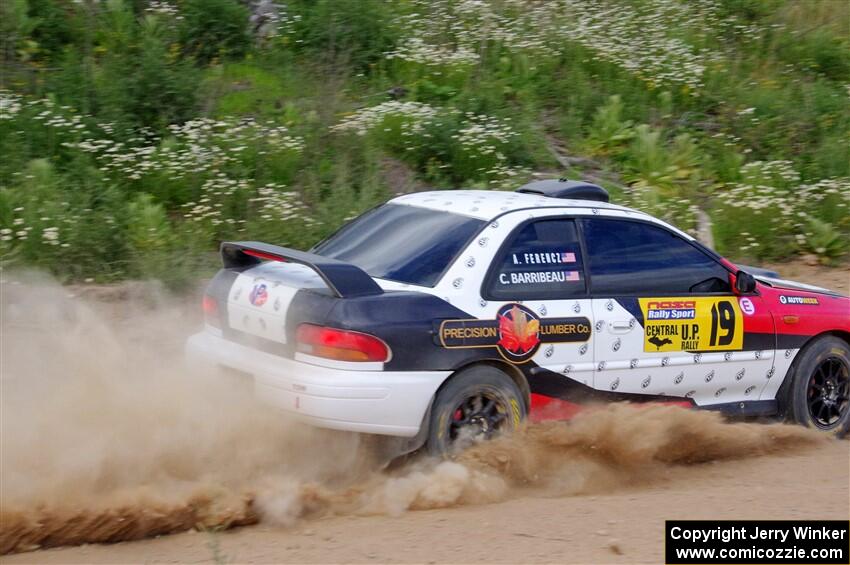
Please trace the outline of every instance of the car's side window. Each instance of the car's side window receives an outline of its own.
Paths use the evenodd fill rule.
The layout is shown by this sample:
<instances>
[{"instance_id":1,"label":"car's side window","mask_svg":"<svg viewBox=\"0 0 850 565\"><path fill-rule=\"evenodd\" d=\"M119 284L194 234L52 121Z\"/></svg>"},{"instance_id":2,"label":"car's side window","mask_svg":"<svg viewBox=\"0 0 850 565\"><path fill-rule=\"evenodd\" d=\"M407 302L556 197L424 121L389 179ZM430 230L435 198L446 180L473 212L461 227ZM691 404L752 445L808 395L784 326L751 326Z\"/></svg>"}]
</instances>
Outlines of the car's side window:
<instances>
[{"instance_id":1,"label":"car's side window","mask_svg":"<svg viewBox=\"0 0 850 565\"><path fill-rule=\"evenodd\" d=\"M577 227L574 221L569 219L542 219L529 222L517 228L503 247L496 259L485 286L485 298L499 300L556 299L585 295L586 289L582 258Z\"/></svg>"},{"instance_id":2,"label":"car's side window","mask_svg":"<svg viewBox=\"0 0 850 565\"><path fill-rule=\"evenodd\" d=\"M727 270L713 258L676 234L660 227L640 222L613 219L591 218L582 220L582 229L586 245L587 259L591 281L591 291L594 296L650 296L719 293L731 292Z\"/></svg>"}]
</instances>

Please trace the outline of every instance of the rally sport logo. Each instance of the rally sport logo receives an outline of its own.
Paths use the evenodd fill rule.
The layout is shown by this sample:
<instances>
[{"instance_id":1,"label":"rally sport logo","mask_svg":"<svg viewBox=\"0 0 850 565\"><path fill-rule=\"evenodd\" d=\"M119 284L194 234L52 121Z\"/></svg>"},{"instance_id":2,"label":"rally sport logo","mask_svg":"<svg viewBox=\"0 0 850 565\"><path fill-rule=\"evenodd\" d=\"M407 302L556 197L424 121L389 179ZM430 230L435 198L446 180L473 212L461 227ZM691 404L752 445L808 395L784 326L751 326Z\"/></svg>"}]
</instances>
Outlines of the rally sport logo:
<instances>
[{"instance_id":1,"label":"rally sport logo","mask_svg":"<svg viewBox=\"0 0 850 565\"><path fill-rule=\"evenodd\" d=\"M591 334L590 321L585 317L553 318L540 318L531 310L522 304L510 303L502 306L497 312L495 320L476 319L446 320L441 322L438 333L440 346L447 348L473 348L496 347L503 358L513 363L524 363L532 358L542 343L584 342L588 340Z\"/></svg>"}]
</instances>

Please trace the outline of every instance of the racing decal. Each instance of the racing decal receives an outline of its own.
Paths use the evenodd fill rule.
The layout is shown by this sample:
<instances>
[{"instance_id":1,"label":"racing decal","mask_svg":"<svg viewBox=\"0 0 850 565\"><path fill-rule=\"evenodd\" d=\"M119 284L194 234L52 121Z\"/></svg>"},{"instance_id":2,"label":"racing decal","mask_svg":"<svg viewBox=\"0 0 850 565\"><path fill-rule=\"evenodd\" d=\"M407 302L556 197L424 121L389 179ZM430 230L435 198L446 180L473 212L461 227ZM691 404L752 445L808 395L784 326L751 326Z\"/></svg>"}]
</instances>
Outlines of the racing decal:
<instances>
[{"instance_id":1,"label":"racing decal","mask_svg":"<svg viewBox=\"0 0 850 565\"><path fill-rule=\"evenodd\" d=\"M563 264L576 262L576 256L575 252L561 251L551 251L549 252L534 252L512 253L511 258L513 265L545 264Z\"/></svg>"},{"instance_id":2,"label":"racing decal","mask_svg":"<svg viewBox=\"0 0 850 565\"><path fill-rule=\"evenodd\" d=\"M779 295L779 299L780 303L784 304L797 305L820 305L819 301L817 297L813 297L793 295Z\"/></svg>"},{"instance_id":3,"label":"racing decal","mask_svg":"<svg viewBox=\"0 0 850 565\"><path fill-rule=\"evenodd\" d=\"M249 300L251 304L255 306L260 307L264 305L268 299L268 294L267 285L262 282L257 282L253 287L249 295Z\"/></svg>"},{"instance_id":4,"label":"racing decal","mask_svg":"<svg viewBox=\"0 0 850 565\"><path fill-rule=\"evenodd\" d=\"M526 306L510 302L499 309L495 320L471 319L445 320L440 323L438 333L440 346L447 348L469 348L496 347L503 358L512 363L523 363L529 360L537 351L541 343L586 342L591 336L591 324L587 317L541 318Z\"/></svg>"},{"instance_id":5,"label":"racing decal","mask_svg":"<svg viewBox=\"0 0 850 565\"><path fill-rule=\"evenodd\" d=\"M751 299L743 297L739 299L739 305L742 311L745 315L750 316L755 313L755 307Z\"/></svg>"},{"instance_id":6,"label":"racing decal","mask_svg":"<svg viewBox=\"0 0 850 565\"><path fill-rule=\"evenodd\" d=\"M576 282L581 280L579 271L557 271L541 271L523 272L499 273L499 283L503 285L520 284L535 284L559 282Z\"/></svg>"},{"instance_id":7,"label":"racing decal","mask_svg":"<svg viewBox=\"0 0 850 565\"><path fill-rule=\"evenodd\" d=\"M744 334L741 308L737 300L731 297L664 297L660 298L639 298L640 307L644 317L644 351L649 352L676 351L709 351L742 350Z\"/></svg>"}]
</instances>

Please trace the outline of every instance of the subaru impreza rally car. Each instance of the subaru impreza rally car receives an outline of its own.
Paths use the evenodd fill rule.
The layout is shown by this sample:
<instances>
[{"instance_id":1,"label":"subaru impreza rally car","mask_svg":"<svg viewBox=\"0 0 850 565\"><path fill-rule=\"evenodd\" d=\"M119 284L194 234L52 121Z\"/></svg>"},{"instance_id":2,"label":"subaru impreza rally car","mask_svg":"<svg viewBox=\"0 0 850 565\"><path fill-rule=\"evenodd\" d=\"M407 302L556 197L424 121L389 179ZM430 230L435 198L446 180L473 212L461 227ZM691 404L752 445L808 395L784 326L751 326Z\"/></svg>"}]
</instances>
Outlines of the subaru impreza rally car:
<instances>
[{"instance_id":1,"label":"subaru impreza rally car","mask_svg":"<svg viewBox=\"0 0 850 565\"><path fill-rule=\"evenodd\" d=\"M565 418L588 402L614 400L671 402L743 416L779 415L826 432L846 431L850 417L850 299L828 290L778 279L774 273L734 265L683 232L647 214L610 203L603 188L582 182L553 180L533 182L514 192L463 190L406 194L367 212L306 253L259 242L227 242L220 247L224 266L210 283L203 301L207 327L188 340L187 353L193 361L228 368L251 378L258 396L316 426L403 438L407 452L425 445L433 453L444 454L459 442L516 428L523 419Z\"/></svg>"}]
</instances>

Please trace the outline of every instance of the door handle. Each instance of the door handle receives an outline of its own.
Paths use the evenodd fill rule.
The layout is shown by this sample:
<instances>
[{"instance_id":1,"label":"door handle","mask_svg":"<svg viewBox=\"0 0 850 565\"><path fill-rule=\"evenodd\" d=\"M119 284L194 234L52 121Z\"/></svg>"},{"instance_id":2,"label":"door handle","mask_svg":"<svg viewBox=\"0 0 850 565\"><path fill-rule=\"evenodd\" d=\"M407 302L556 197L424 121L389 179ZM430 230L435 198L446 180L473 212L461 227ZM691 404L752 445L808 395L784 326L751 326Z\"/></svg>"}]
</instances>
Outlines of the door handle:
<instances>
[{"instance_id":1,"label":"door handle","mask_svg":"<svg viewBox=\"0 0 850 565\"><path fill-rule=\"evenodd\" d=\"M630 331L634 327L634 323L628 321L618 320L612 322L610 326L612 333L626 333Z\"/></svg>"}]
</instances>

